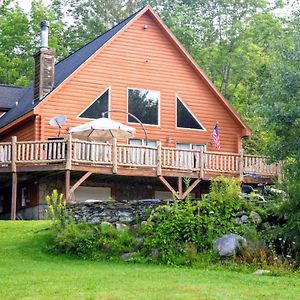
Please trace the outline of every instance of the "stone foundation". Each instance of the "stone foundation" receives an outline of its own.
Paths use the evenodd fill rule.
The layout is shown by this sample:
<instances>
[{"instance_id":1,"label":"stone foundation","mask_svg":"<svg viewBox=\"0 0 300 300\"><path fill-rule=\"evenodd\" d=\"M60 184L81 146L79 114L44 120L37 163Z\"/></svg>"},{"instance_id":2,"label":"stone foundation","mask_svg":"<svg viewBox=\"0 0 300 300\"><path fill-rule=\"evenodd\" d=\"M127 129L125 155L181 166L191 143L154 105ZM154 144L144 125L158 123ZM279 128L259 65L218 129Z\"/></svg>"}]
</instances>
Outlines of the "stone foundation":
<instances>
[{"instance_id":1,"label":"stone foundation","mask_svg":"<svg viewBox=\"0 0 300 300\"><path fill-rule=\"evenodd\" d=\"M149 199L145 199L141 200L133 200L129 201L125 200L121 201L110 201L100 200L82 203L68 204L68 209L73 215L76 222L81 221L86 221L90 223L95 224L103 222L107 222L115 224L118 223L130 224L134 224L143 221L147 219L151 210L155 208L160 205L168 203L171 200Z\"/></svg>"}]
</instances>

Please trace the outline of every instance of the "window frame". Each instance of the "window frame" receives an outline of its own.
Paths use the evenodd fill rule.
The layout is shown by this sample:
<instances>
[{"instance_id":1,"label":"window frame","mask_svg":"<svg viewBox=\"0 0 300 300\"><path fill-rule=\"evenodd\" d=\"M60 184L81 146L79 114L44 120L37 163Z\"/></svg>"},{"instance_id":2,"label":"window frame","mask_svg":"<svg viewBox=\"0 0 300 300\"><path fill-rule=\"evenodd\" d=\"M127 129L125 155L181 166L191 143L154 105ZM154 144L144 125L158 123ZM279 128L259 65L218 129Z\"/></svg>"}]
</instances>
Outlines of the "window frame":
<instances>
[{"instance_id":1,"label":"window frame","mask_svg":"<svg viewBox=\"0 0 300 300\"><path fill-rule=\"evenodd\" d=\"M176 129L185 130L191 130L200 132L204 132L208 131L206 129L203 125L198 119L187 105L177 93L175 96L175 127ZM177 116L178 118L177 109L177 97L180 100L183 105L194 118L198 124L203 128L201 129L194 128L178 127L177 124Z\"/></svg>"},{"instance_id":2,"label":"window frame","mask_svg":"<svg viewBox=\"0 0 300 300\"><path fill-rule=\"evenodd\" d=\"M198 144L187 142L176 142L176 149L179 149L184 151L185 150L196 150L198 149L194 149L193 146L198 146L203 147L204 152L208 151L207 150L207 144L203 144L197 143ZM177 148L178 143L179 144L185 145L189 145L189 148Z\"/></svg>"},{"instance_id":3,"label":"window frame","mask_svg":"<svg viewBox=\"0 0 300 300\"><path fill-rule=\"evenodd\" d=\"M138 146L158 147L156 146L158 146L158 140L149 140L148 138L148 144L149 142L152 143L150 142L154 143L155 141L155 146L150 145L146 145L146 140L144 139L135 138L131 138L127 140L127 144L130 145L136 145L134 144L130 144L130 141L137 140L141 141L141 145Z\"/></svg>"},{"instance_id":4,"label":"window frame","mask_svg":"<svg viewBox=\"0 0 300 300\"><path fill-rule=\"evenodd\" d=\"M111 85L103 90L102 91L90 104L86 107L77 115L76 119L85 120L97 120L93 118L80 117L80 115L81 115L88 109L107 91L108 91L108 111L110 111L111 107ZM110 118L110 113L109 113L105 116L108 118ZM102 116L98 117L101 118Z\"/></svg>"},{"instance_id":5,"label":"window frame","mask_svg":"<svg viewBox=\"0 0 300 300\"><path fill-rule=\"evenodd\" d=\"M127 112L130 113L129 110L129 90L143 90L157 92L159 93L158 106L158 124L150 124L141 122L143 125L159 127L160 125L160 110L161 104L160 106L161 98L161 94L159 90L150 89L142 88L127 87ZM127 115L127 122L129 124L138 124L140 123L130 122L128 119L129 119L129 115ZM136 117L139 119L137 115Z\"/></svg>"}]
</instances>

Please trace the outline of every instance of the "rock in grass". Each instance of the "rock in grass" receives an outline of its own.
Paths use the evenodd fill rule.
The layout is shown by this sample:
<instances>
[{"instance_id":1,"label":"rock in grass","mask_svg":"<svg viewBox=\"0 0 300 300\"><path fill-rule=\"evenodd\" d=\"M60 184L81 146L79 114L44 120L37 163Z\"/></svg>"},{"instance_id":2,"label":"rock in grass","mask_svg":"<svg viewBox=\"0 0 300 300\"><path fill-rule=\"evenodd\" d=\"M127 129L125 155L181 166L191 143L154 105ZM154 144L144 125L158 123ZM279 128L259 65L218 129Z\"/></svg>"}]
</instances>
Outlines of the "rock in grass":
<instances>
[{"instance_id":1,"label":"rock in grass","mask_svg":"<svg viewBox=\"0 0 300 300\"><path fill-rule=\"evenodd\" d=\"M125 261L126 261L135 256L136 254L136 252L128 252L130 253L125 253L121 255L121 259Z\"/></svg>"},{"instance_id":2,"label":"rock in grass","mask_svg":"<svg viewBox=\"0 0 300 300\"><path fill-rule=\"evenodd\" d=\"M228 234L216 239L216 240L214 244L214 248L218 255L223 256L230 256L235 255L237 251L242 249L246 247L247 243L246 239L238 235L234 234Z\"/></svg>"},{"instance_id":3,"label":"rock in grass","mask_svg":"<svg viewBox=\"0 0 300 300\"><path fill-rule=\"evenodd\" d=\"M252 210L249 216L249 217L253 222L254 224L258 225L262 223L262 220L259 214L253 211Z\"/></svg>"},{"instance_id":4,"label":"rock in grass","mask_svg":"<svg viewBox=\"0 0 300 300\"><path fill-rule=\"evenodd\" d=\"M246 215L242 215L241 218L240 218L243 223L248 223L248 216Z\"/></svg>"},{"instance_id":5,"label":"rock in grass","mask_svg":"<svg viewBox=\"0 0 300 300\"><path fill-rule=\"evenodd\" d=\"M117 230L128 230L129 228L129 226L125 224L121 223L116 223L115 225Z\"/></svg>"},{"instance_id":6,"label":"rock in grass","mask_svg":"<svg viewBox=\"0 0 300 300\"><path fill-rule=\"evenodd\" d=\"M265 274L270 273L270 270L259 269L257 270L252 274L258 275L261 275Z\"/></svg>"}]
</instances>

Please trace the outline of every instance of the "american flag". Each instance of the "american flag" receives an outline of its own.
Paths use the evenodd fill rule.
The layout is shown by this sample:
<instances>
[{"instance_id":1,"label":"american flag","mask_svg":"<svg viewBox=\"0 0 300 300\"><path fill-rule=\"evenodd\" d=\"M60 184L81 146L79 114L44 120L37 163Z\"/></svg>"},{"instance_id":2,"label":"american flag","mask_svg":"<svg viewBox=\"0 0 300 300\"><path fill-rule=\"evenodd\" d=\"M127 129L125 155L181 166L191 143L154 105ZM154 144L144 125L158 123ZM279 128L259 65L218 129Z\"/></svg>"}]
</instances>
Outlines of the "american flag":
<instances>
[{"instance_id":1,"label":"american flag","mask_svg":"<svg viewBox=\"0 0 300 300\"><path fill-rule=\"evenodd\" d=\"M220 150L221 146L220 148L220 141L219 132L218 123L216 123L213 130L212 139L212 146L216 148L218 150Z\"/></svg>"}]
</instances>

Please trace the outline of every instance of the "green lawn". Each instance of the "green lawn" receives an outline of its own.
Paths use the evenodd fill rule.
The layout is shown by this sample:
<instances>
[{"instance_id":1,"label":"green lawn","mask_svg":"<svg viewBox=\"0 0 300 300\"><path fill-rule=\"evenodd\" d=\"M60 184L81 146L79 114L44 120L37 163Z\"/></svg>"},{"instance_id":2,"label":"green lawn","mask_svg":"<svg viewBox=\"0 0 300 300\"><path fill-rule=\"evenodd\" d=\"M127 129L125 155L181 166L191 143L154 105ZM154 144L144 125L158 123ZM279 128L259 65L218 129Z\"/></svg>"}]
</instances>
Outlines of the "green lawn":
<instances>
[{"instance_id":1,"label":"green lawn","mask_svg":"<svg viewBox=\"0 0 300 300\"><path fill-rule=\"evenodd\" d=\"M0 221L0 299L108 299L112 300L123 299L252 299L300 299L300 274L296 274L276 276L258 276L251 273L246 273L231 271L224 268L193 269L185 268L175 268L164 266L123 263L85 261L63 256L57 256L50 254L43 250L43 245L47 231L36 232L47 226L47 223L39 221L27 221L20 222Z\"/></svg>"}]
</instances>

